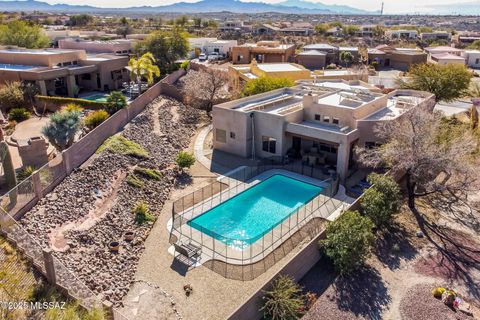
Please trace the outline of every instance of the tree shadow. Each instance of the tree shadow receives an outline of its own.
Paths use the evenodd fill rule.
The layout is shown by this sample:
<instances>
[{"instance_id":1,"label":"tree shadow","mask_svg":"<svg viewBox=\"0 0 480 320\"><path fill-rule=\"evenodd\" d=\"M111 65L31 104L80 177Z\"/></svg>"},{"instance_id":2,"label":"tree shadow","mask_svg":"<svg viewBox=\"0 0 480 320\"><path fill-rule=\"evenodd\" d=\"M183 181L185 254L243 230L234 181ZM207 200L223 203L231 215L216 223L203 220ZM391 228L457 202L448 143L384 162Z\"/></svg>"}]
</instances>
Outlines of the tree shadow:
<instances>
[{"instance_id":1,"label":"tree shadow","mask_svg":"<svg viewBox=\"0 0 480 320\"><path fill-rule=\"evenodd\" d=\"M185 172L181 172L176 178L175 183L175 187L178 188L183 188L193 183L193 179L191 175L189 173Z\"/></svg>"},{"instance_id":2,"label":"tree shadow","mask_svg":"<svg viewBox=\"0 0 480 320\"><path fill-rule=\"evenodd\" d=\"M391 298L380 274L376 269L367 266L358 270L347 276L338 277L334 284L335 294L335 298L338 308L343 311L347 311L353 313L356 317L361 316L370 319L381 319L381 315L385 307L391 302Z\"/></svg>"},{"instance_id":3,"label":"tree shadow","mask_svg":"<svg viewBox=\"0 0 480 320\"><path fill-rule=\"evenodd\" d=\"M313 292L319 296L323 294L327 289L335 280L338 274L335 270L333 264L325 257L323 255L319 262L316 263L301 280L300 284L304 289L306 291Z\"/></svg>"},{"instance_id":4,"label":"tree shadow","mask_svg":"<svg viewBox=\"0 0 480 320\"><path fill-rule=\"evenodd\" d=\"M391 270L399 269L401 261L406 260L412 260L418 255L418 251L410 240L410 236L405 228L397 224L394 224L385 231L378 235L373 250L373 252L380 262L381 262Z\"/></svg>"},{"instance_id":5,"label":"tree shadow","mask_svg":"<svg viewBox=\"0 0 480 320\"><path fill-rule=\"evenodd\" d=\"M434 261L431 272L437 272L437 275L445 278L450 281L455 280L459 281L465 285L470 295L476 299L480 299L480 286L478 286L480 276L480 245L471 236L459 231L455 230L427 221L417 209L412 209L420 229L424 234L426 239L432 244L437 251L439 256L433 257ZM479 276L475 277L475 273Z\"/></svg>"}]
</instances>

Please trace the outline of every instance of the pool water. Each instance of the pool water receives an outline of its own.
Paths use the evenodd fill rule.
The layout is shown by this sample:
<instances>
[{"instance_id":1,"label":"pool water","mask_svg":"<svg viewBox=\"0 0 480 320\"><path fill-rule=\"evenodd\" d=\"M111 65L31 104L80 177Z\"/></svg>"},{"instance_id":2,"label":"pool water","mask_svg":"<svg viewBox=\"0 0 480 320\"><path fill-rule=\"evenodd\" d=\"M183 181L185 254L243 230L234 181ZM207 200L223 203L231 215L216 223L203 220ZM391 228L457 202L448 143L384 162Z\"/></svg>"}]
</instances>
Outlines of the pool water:
<instances>
[{"instance_id":1,"label":"pool water","mask_svg":"<svg viewBox=\"0 0 480 320\"><path fill-rule=\"evenodd\" d=\"M106 94L98 93L100 94L95 94L88 96L82 97L82 99L84 99L97 102L107 102L107 99L108 95Z\"/></svg>"},{"instance_id":2,"label":"pool water","mask_svg":"<svg viewBox=\"0 0 480 320\"><path fill-rule=\"evenodd\" d=\"M276 174L230 199L222 203L188 222L190 226L212 237L229 245L244 247L253 243L286 219L299 208L307 203L322 191L321 187L279 174Z\"/></svg>"},{"instance_id":3,"label":"pool water","mask_svg":"<svg viewBox=\"0 0 480 320\"><path fill-rule=\"evenodd\" d=\"M37 66L28 65L10 64L0 64L0 69L13 70L28 70L33 69Z\"/></svg>"}]
</instances>

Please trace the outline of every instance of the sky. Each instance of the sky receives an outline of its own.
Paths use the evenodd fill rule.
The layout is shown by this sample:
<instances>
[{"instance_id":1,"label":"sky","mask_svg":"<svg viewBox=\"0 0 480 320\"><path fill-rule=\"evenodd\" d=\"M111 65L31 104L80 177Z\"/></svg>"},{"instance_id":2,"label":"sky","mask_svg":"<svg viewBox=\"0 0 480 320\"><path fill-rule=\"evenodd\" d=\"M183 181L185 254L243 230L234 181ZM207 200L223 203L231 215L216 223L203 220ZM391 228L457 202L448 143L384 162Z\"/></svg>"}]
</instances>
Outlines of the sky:
<instances>
[{"instance_id":1,"label":"sky","mask_svg":"<svg viewBox=\"0 0 480 320\"><path fill-rule=\"evenodd\" d=\"M452 5L452 9L459 1L451 0L384 0L384 13L389 14L426 12L429 5ZM181 1L188 2L196 2L196 0L110 0L38 0L54 4L61 3L90 5L100 7L125 7L147 5L153 6L166 5ZM329 4L346 5L371 11L380 10L382 0L308 0L311 2L321 2L325 4ZM241 0L241 1L277 3L283 0ZM473 0L460 1L461 2L475 1Z\"/></svg>"}]
</instances>

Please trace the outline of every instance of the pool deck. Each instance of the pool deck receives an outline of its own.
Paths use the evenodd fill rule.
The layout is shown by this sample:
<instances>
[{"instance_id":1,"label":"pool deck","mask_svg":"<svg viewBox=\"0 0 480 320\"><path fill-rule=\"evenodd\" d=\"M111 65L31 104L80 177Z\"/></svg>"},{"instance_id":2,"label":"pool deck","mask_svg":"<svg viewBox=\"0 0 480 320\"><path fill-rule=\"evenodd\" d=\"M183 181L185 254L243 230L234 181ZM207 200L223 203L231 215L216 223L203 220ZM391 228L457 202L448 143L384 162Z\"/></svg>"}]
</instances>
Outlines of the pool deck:
<instances>
[{"instance_id":1,"label":"pool deck","mask_svg":"<svg viewBox=\"0 0 480 320\"><path fill-rule=\"evenodd\" d=\"M242 247L237 245L227 244L208 235L185 223L180 226L179 230L172 233L181 239L191 240L198 245L202 244L202 253L197 262L201 264L214 259L235 265L244 265L259 262L281 245L287 239L316 217L326 219L336 211L336 209L343 206L344 197L333 198L320 194L304 206L298 209L287 218L262 237L250 245ZM228 189L197 204L192 208L186 210L180 214L184 218L184 222L191 220L220 204L276 174L281 174L291 178L325 188L329 183L281 169L274 169L262 173L244 184L228 177L219 177L218 180L229 185Z\"/></svg>"}]
</instances>

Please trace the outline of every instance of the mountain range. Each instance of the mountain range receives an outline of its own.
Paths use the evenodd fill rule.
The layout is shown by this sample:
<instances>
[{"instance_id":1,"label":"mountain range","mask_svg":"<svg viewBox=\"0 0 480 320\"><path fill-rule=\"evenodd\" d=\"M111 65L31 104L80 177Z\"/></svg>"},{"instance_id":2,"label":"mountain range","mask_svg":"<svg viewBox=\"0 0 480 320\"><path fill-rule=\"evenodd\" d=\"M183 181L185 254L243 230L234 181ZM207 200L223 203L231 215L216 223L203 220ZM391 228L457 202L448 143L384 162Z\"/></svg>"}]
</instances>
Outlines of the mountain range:
<instances>
[{"instance_id":1,"label":"mountain range","mask_svg":"<svg viewBox=\"0 0 480 320\"><path fill-rule=\"evenodd\" d=\"M317 2L312 2L301 0L286 0L280 3L272 4L261 2L244 2L237 0L202 0L194 3L180 2L171 5L145 6L121 8L103 8L85 5L54 4L54 5L35 0L31 0L23 1L16 0L12 1L1 1L1 11L23 11L28 12L35 11L52 12L75 13L85 12L92 13L98 12L151 13L174 12L190 13L211 12L219 12L226 11L236 13L254 13L271 12L300 14L304 13L317 14L376 14L376 13L348 6L338 5L328 5Z\"/></svg>"}]
</instances>

